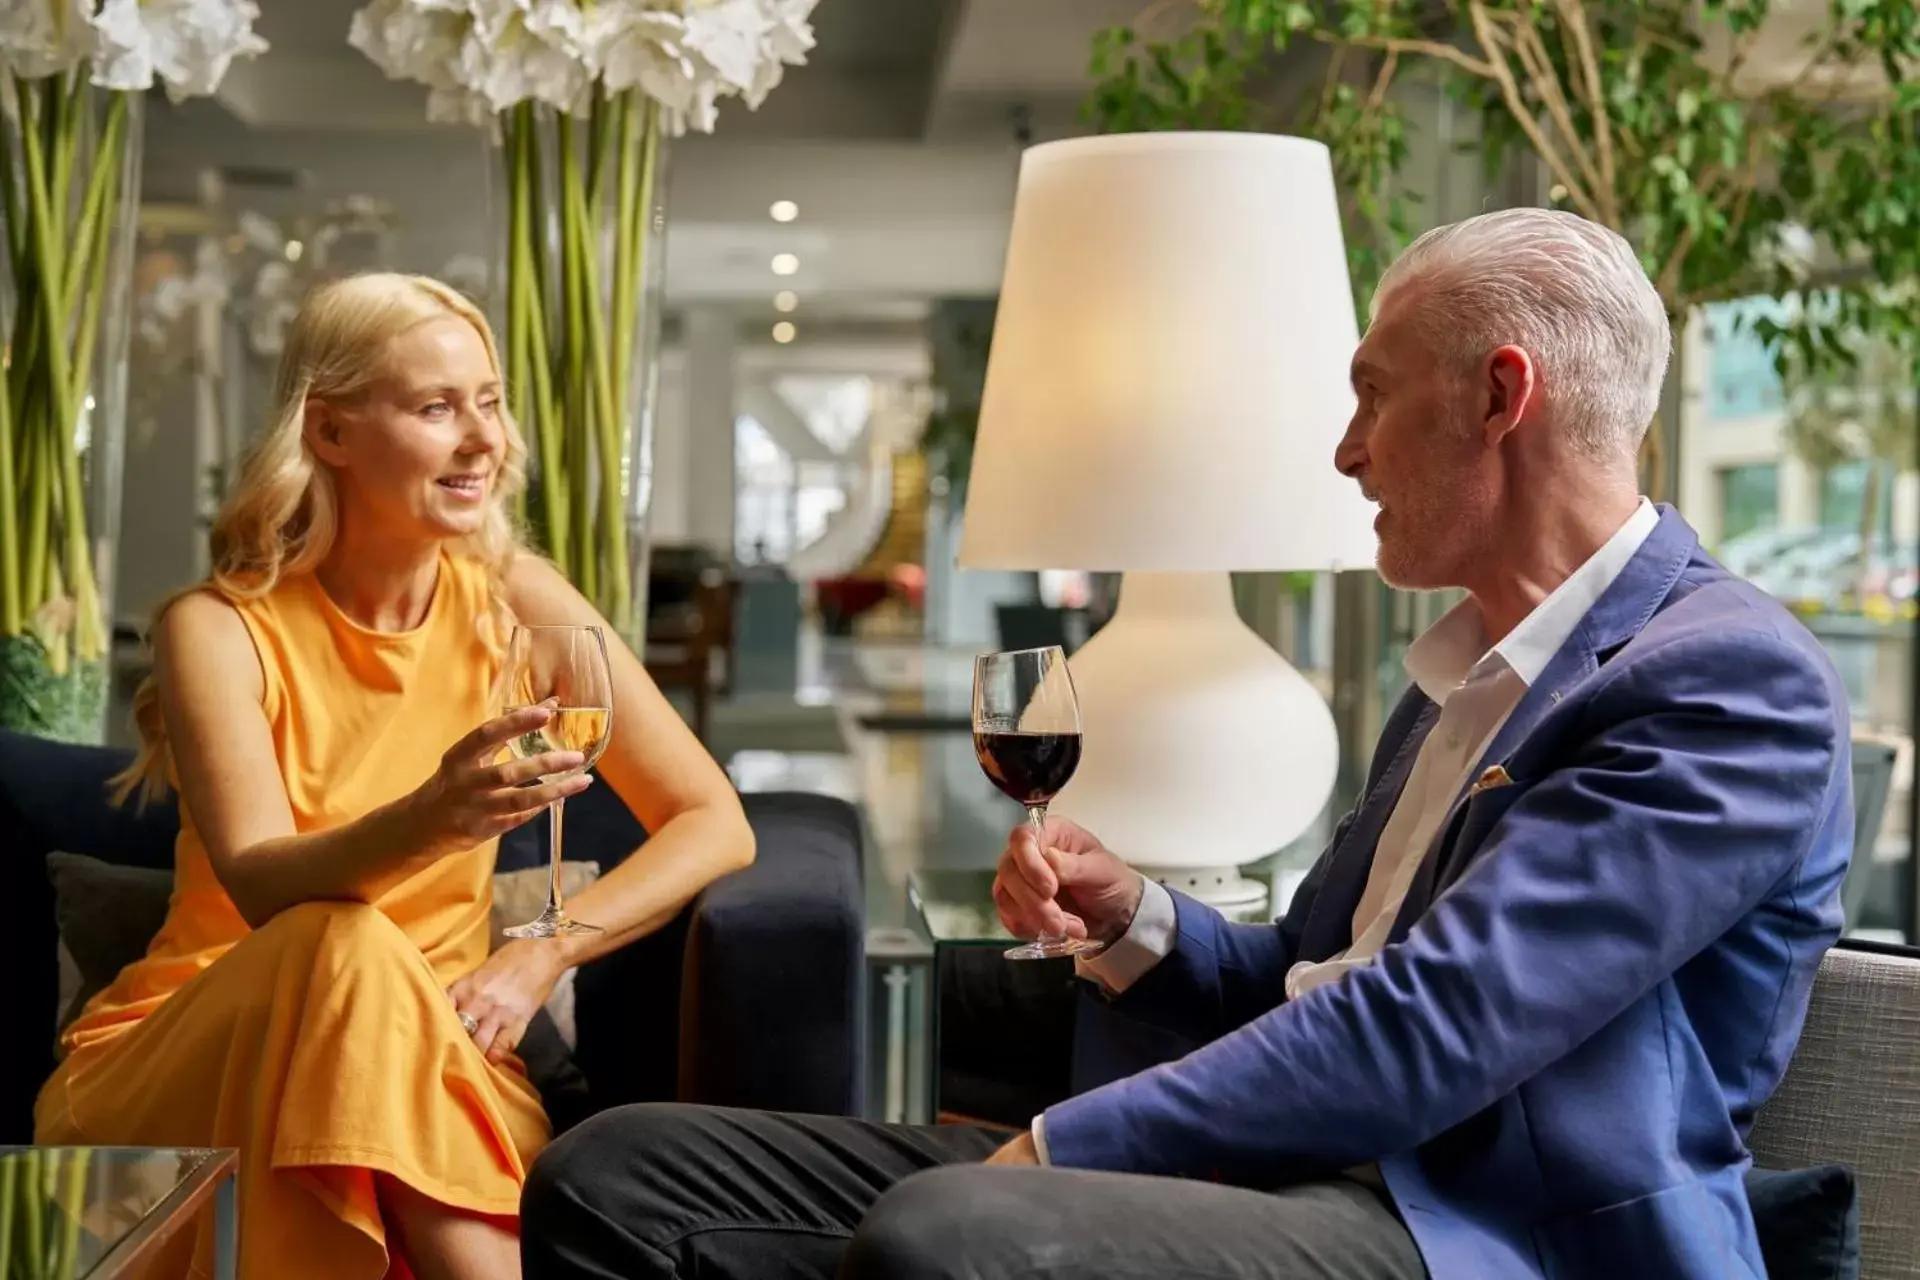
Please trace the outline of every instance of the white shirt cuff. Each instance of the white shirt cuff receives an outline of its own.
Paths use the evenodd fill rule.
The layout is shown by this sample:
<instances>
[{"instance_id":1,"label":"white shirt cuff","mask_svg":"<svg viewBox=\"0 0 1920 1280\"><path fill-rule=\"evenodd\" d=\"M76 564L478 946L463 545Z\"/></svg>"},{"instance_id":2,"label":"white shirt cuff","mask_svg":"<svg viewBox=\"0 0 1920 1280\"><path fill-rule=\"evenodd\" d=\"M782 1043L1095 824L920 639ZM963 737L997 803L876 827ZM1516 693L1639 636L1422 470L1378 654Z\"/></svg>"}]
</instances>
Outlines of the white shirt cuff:
<instances>
[{"instance_id":1,"label":"white shirt cuff","mask_svg":"<svg viewBox=\"0 0 1920 1280\"><path fill-rule=\"evenodd\" d=\"M1128 989L1172 951L1177 933L1177 913L1171 893L1159 882L1149 878L1144 881L1141 901L1127 932L1104 950L1092 956L1076 959L1076 969L1083 976L1097 981L1110 992L1117 995Z\"/></svg>"},{"instance_id":2,"label":"white shirt cuff","mask_svg":"<svg viewBox=\"0 0 1920 1280\"><path fill-rule=\"evenodd\" d=\"M1036 1152L1036 1156L1039 1164L1045 1166L1051 1164L1049 1153L1044 1131L1044 1114L1035 1116L1031 1124L1031 1133Z\"/></svg>"}]
</instances>

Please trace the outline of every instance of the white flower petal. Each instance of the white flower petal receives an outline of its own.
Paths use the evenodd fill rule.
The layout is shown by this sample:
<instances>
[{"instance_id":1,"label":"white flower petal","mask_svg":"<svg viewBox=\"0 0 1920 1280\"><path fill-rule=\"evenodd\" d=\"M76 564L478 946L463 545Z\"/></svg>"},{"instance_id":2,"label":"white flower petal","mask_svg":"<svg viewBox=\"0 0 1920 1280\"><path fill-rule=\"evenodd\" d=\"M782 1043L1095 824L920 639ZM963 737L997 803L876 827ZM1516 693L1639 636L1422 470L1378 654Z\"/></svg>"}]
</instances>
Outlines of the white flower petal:
<instances>
[{"instance_id":1,"label":"white flower petal","mask_svg":"<svg viewBox=\"0 0 1920 1280\"><path fill-rule=\"evenodd\" d=\"M724 85L735 92L744 91L754 83L760 59L762 38L772 25L758 0L719 0L689 12L685 19L685 42L690 51L701 57Z\"/></svg>"},{"instance_id":2,"label":"white flower petal","mask_svg":"<svg viewBox=\"0 0 1920 1280\"><path fill-rule=\"evenodd\" d=\"M527 0L524 23L528 31L549 43L564 48L584 58L588 55L588 16L574 0Z\"/></svg>"},{"instance_id":3,"label":"white flower petal","mask_svg":"<svg viewBox=\"0 0 1920 1280\"><path fill-rule=\"evenodd\" d=\"M154 42L141 17L138 0L105 0L93 22L95 42L91 83L110 90L140 92L151 87L155 75Z\"/></svg>"},{"instance_id":4,"label":"white flower petal","mask_svg":"<svg viewBox=\"0 0 1920 1280\"><path fill-rule=\"evenodd\" d=\"M154 68L165 84L170 98L176 102L191 96L209 96L215 92L234 59L254 56L266 50L268 44L251 29L259 14L254 0L143 0L138 6L141 24L147 29Z\"/></svg>"},{"instance_id":5,"label":"white flower petal","mask_svg":"<svg viewBox=\"0 0 1920 1280\"><path fill-rule=\"evenodd\" d=\"M717 124L718 112L717 103L721 87L715 82L709 81L697 88L690 103L684 108L667 107L663 112L663 124L669 137L679 137L690 131L712 134Z\"/></svg>"},{"instance_id":6,"label":"white flower petal","mask_svg":"<svg viewBox=\"0 0 1920 1280\"><path fill-rule=\"evenodd\" d=\"M95 41L93 83L112 90L141 91L150 88L157 75L173 100L213 94L235 58L254 56L268 47L251 28L259 13L252 0L105 0L93 21Z\"/></svg>"},{"instance_id":7,"label":"white flower petal","mask_svg":"<svg viewBox=\"0 0 1920 1280\"><path fill-rule=\"evenodd\" d=\"M487 122L487 117L520 102L535 101L572 114L586 111L599 84L612 95L635 89L662 105L672 131L713 129L722 98L740 96L756 108L780 82L786 66L803 64L815 39L808 19L816 0L371 0L354 15L350 40L390 76L428 84L430 117Z\"/></svg>"},{"instance_id":8,"label":"white flower petal","mask_svg":"<svg viewBox=\"0 0 1920 1280\"><path fill-rule=\"evenodd\" d=\"M7 0L0 4L0 67L24 79L38 79L65 72L83 63L95 48L95 35L90 18L93 5L85 0Z\"/></svg>"},{"instance_id":9,"label":"white flower petal","mask_svg":"<svg viewBox=\"0 0 1920 1280\"><path fill-rule=\"evenodd\" d=\"M466 88L455 76L455 66L463 41L475 22L470 14L423 0L376 0L355 12L349 28L349 44L361 51L391 79L412 80L427 85L430 89L452 91Z\"/></svg>"},{"instance_id":10,"label":"white flower petal","mask_svg":"<svg viewBox=\"0 0 1920 1280\"><path fill-rule=\"evenodd\" d=\"M684 26L677 15L657 11L631 14L622 24L610 31L600 49L602 75L609 93L620 93L635 88L673 111L689 109L698 85L700 68L684 48Z\"/></svg>"}]
</instances>

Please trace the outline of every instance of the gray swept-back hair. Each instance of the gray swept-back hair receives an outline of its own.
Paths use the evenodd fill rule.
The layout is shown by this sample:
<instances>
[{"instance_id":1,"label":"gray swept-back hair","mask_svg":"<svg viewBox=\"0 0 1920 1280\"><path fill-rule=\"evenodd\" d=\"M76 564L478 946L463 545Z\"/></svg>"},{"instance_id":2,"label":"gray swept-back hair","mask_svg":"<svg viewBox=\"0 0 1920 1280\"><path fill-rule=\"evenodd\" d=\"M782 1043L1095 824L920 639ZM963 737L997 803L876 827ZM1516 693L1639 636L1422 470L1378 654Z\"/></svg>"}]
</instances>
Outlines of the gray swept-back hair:
<instances>
[{"instance_id":1,"label":"gray swept-back hair","mask_svg":"<svg viewBox=\"0 0 1920 1280\"><path fill-rule=\"evenodd\" d=\"M1500 345L1513 344L1528 351L1538 366L1555 424L1595 457L1633 456L1655 414L1669 359L1671 331L1663 305L1629 243L1619 233L1570 212L1528 207L1487 213L1430 230L1417 239L1386 270L1372 300L1375 315L1391 293L1416 282L1423 287L1409 300L1423 337L1442 361L1469 371Z\"/></svg>"}]
</instances>

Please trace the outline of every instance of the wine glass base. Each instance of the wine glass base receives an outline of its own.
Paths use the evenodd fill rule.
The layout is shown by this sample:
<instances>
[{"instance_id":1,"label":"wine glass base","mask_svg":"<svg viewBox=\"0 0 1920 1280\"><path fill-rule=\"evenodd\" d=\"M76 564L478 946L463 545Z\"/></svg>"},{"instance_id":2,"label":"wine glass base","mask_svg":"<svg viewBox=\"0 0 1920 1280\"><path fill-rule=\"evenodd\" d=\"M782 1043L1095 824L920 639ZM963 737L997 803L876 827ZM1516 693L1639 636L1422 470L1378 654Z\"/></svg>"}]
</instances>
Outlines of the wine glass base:
<instances>
[{"instance_id":1,"label":"wine glass base","mask_svg":"<svg viewBox=\"0 0 1920 1280\"><path fill-rule=\"evenodd\" d=\"M525 924L508 927L502 931L505 936L515 938L548 938L594 934L604 932L601 927L574 920L563 913L543 912L541 916Z\"/></svg>"},{"instance_id":2,"label":"wine glass base","mask_svg":"<svg viewBox=\"0 0 1920 1280\"><path fill-rule=\"evenodd\" d=\"M1081 955L1091 955L1104 949L1105 943L1090 939L1063 938L1055 940L1036 940L1010 948L1003 953L1005 958L1015 960L1050 959Z\"/></svg>"}]
</instances>

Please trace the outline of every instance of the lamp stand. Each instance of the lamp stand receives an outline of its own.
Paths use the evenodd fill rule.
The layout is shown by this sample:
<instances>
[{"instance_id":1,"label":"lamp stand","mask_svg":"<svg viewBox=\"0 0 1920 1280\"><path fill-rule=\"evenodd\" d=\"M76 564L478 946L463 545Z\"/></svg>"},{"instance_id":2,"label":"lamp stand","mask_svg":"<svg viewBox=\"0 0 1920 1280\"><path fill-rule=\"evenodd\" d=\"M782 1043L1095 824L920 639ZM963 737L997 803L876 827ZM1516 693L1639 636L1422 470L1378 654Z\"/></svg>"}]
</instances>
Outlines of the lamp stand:
<instances>
[{"instance_id":1,"label":"lamp stand","mask_svg":"<svg viewBox=\"0 0 1920 1280\"><path fill-rule=\"evenodd\" d=\"M1068 661L1085 731L1082 758L1073 778L1050 810L1080 823L1143 873L1224 909L1251 913L1263 907L1268 891L1238 869L1275 853L1305 832L1322 812L1335 782L1339 756L1336 726L1326 701L1308 680L1243 622L1235 609L1230 576L1223 572L1130 572L1125 575L1115 615Z\"/></svg>"}]
</instances>

